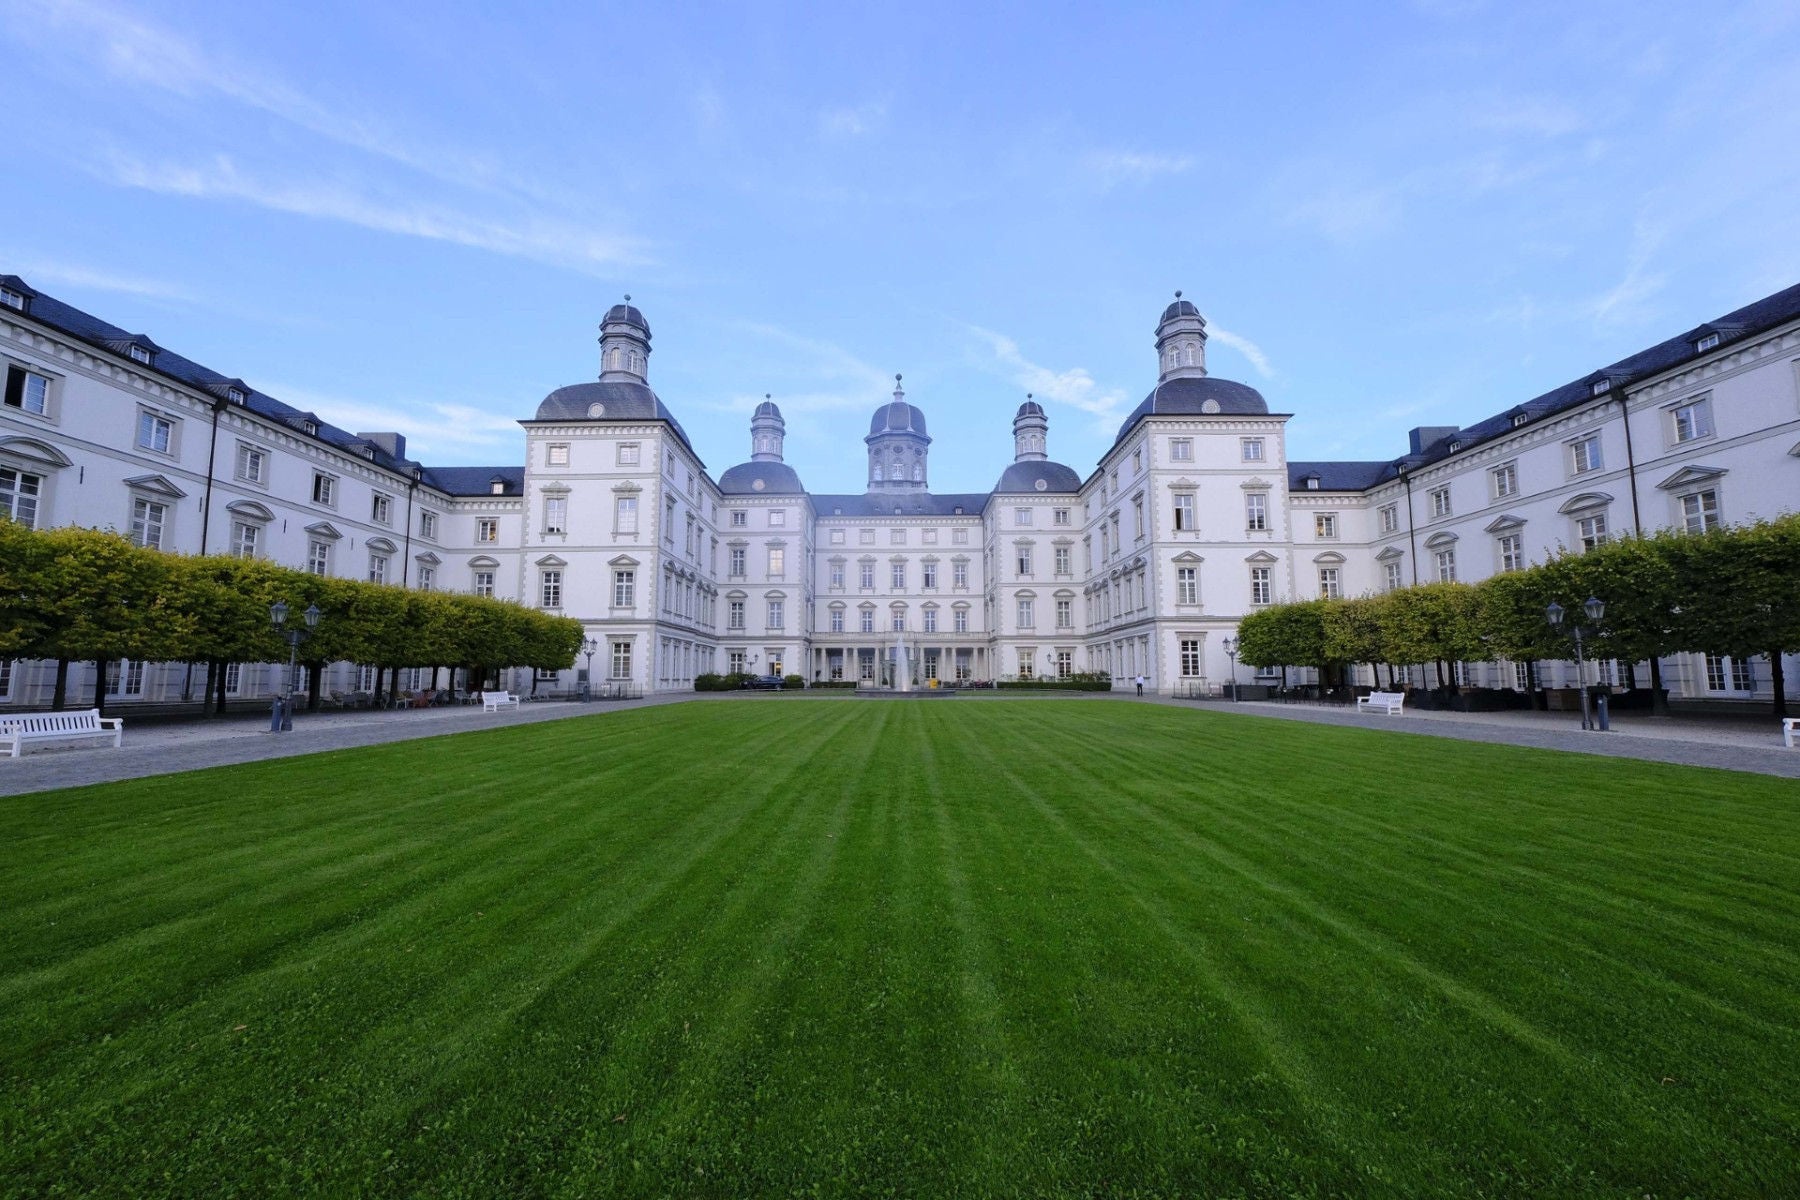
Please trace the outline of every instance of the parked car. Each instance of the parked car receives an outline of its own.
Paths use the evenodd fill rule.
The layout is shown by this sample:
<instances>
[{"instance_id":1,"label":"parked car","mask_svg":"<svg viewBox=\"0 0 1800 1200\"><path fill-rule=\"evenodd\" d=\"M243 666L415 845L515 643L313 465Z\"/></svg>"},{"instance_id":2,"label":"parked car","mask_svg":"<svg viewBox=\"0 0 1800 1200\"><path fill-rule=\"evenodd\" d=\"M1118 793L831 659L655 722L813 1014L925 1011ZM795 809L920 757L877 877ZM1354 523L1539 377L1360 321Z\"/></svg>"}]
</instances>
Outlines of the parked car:
<instances>
[{"instance_id":1,"label":"parked car","mask_svg":"<svg viewBox=\"0 0 1800 1200\"><path fill-rule=\"evenodd\" d=\"M784 686L783 676L774 674L750 676L744 681L743 688L751 690L781 690Z\"/></svg>"}]
</instances>

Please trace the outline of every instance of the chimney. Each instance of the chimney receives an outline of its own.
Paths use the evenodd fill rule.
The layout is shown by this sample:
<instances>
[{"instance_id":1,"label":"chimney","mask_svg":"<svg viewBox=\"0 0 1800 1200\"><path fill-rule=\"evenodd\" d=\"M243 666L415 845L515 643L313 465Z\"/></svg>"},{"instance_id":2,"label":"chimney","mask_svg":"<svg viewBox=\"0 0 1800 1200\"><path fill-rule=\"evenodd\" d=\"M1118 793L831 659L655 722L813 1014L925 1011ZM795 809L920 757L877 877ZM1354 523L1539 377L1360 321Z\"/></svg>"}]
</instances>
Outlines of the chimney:
<instances>
[{"instance_id":1,"label":"chimney","mask_svg":"<svg viewBox=\"0 0 1800 1200\"><path fill-rule=\"evenodd\" d=\"M1410 453L1415 456L1424 454L1433 445L1450 437L1459 431L1459 427L1416 427L1409 432Z\"/></svg>"},{"instance_id":2,"label":"chimney","mask_svg":"<svg viewBox=\"0 0 1800 1200\"><path fill-rule=\"evenodd\" d=\"M406 443L405 436L397 432L359 432L355 436L375 445L394 459L401 460L405 459Z\"/></svg>"}]
</instances>

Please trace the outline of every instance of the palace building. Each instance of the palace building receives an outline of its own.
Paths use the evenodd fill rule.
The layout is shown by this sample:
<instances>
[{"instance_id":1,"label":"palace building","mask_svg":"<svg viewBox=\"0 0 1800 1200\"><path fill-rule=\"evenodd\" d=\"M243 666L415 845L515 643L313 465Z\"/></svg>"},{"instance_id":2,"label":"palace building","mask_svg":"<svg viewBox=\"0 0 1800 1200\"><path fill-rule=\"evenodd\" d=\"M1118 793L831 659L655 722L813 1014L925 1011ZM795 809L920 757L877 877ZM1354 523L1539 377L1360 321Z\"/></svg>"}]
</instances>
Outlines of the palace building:
<instances>
[{"instance_id":1,"label":"palace building","mask_svg":"<svg viewBox=\"0 0 1800 1200\"><path fill-rule=\"evenodd\" d=\"M350 431L39 292L17 276L0 276L0 357L7 374L0 424L0 512L26 524L107 527L167 551L253 555L317 573L504 597L579 620L597 643L596 680L647 690L687 690L702 672L798 673L810 680L878 680L901 637L920 680L990 680L1097 670L1165 693L1217 689L1234 667L1222 644L1246 612L1289 598L1357 595L1430 580L1474 580L1627 532L1705 528L1800 510L1800 286L1792 287L1466 426L1413 428L1395 458L1361 463L1289 459L1286 422L1253 387L1208 374L1204 316L1180 295L1159 317L1145 395L1108 445L1053 448L1045 409L1029 398L1012 416L1013 452L987 491L933 491L928 418L900 386L870 414L862 493L812 494L784 455L785 419L772 401L754 411L747 460L713 475L649 380L652 329L636 306L616 304L600 323L598 379L553 390L523 421L523 461L496 467L437 467L411 460L398 433ZM1668 685L1687 698L1767 698L1767 664L1678 655L1663 662ZM196 686L184 664L125 663L111 668L108 702L175 700ZM53 664L0 661L0 706L46 703ZM1523 687L1522 664L1458 664L1459 679L1486 686ZM279 689L277 665L234 667L229 690L250 697ZM373 669L340 663L325 686L355 691ZM575 672L539 684L569 689ZM72 696L93 688L73 670Z\"/></svg>"}]
</instances>

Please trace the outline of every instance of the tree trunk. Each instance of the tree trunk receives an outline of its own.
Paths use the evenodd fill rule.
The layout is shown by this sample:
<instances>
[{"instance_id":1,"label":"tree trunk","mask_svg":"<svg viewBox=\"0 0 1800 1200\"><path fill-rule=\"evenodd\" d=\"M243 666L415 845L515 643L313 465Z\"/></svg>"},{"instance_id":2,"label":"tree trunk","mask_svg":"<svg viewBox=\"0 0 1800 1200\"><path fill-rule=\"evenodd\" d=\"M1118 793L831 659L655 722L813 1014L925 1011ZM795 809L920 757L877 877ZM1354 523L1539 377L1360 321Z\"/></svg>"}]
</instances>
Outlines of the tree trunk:
<instances>
[{"instance_id":1,"label":"tree trunk","mask_svg":"<svg viewBox=\"0 0 1800 1200\"><path fill-rule=\"evenodd\" d=\"M373 706L378 709L382 707L383 695L383 689L387 668L377 665L375 669L373 701Z\"/></svg>"},{"instance_id":2,"label":"tree trunk","mask_svg":"<svg viewBox=\"0 0 1800 1200\"><path fill-rule=\"evenodd\" d=\"M308 712L316 712L320 709L323 664L307 664L308 680Z\"/></svg>"},{"instance_id":3,"label":"tree trunk","mask_svg":"<svg viewBox=\"0 0 1800 1200\"><path fill-rule=\"evenodd\" d=\"M52 700L52 711L61 711L65 710L69 660L62 658L57 658Z\"/></svg>"},{"instance_id":4,"label":"tree trunk","mask_svg":"<svg viewBox=\"0 0 1800 1200\"><path fill-rule=\"evenodd\" d=\"M1446 686L1446 681L1444 669L1444 660L1435 660L1436 676L1439 690Z\"/></svg>"},{"instance_id":5,"label":"tree trunk","mask_svg":"<svg viewBox=\"0 0 1800 1200\"><path fill-rule=\"evenodd\" d=\"M1658 657L1652 656L1649 661L1650 685L1652 692L1651 715L1656 716L1665 716L1669 715L1666 693L1664 689L1660 661Z\"/></svg>"},{"instance_id":6,"label":"tree trunk","mask_svg":"<svg viewBox=\"0 0 1800 1200\"><path fill-rule=\"evenodd\" d=\"M440 666L434 665L432 669L432 673L429 686L430 690L434 692L438 689Z\"/></svg>"},{"instance_id":7,"label":"tree trunk","mask_svg":"<svg viewBox=\"0 0 1800 1200\"><path fill-rule=\"evenodd\" d=\"M1785 718L1788 714L1785 692L1785 675L1781 650L1776 649L1769 652L1768 656L1770 661L1773 696L1772 703L1775 718Z\"/></svg>"},{"instance_id":8,"label":"tree trunk","mask_svg":"<svg viewBox=\"0 0 1800 1200\"><path fill-rule=\"evenodd\" d=\"M213 685L215 704L215 715L222 717L226 715L227 691L227 669L229 665L220 659L215 665Z\"/></svg>"},{"instance_id":9,"label":"tree trunk","mask_svg":"<svg viewBox=\"0 0 1800 1200\"><path fill-rule=\"evenodd\" d=\"M106 689L106 669L110 660L102 660L95 660L96 677L94 687L94 698L93 707L104 714L104 705Z\"/></svg>"}]
</instances>

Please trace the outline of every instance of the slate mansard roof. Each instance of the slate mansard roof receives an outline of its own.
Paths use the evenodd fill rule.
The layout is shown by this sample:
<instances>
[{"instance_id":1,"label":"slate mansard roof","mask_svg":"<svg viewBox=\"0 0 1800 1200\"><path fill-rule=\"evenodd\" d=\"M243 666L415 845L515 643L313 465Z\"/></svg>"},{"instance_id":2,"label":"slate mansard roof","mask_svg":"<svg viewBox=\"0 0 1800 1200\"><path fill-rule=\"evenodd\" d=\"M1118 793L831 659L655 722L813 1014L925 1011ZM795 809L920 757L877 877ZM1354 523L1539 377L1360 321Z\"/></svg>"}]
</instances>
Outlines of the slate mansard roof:
<instances>
[{"instance_id":1,"label":"slate mansard roof","mask_svg":"<svg viewBox=\"0 0 1800 1200\"><path fill-rule=\"evenodd\" d=\"M723 495L805 495L805 490L795 470L784 462L772 461L751 461L728 468L718 479L718 487Z\"/></svg>"},{"instance_id":2,"label":"slate mansard roof","mask_svg":"<svg viewBox=\"0 0 1800 1200\"><path fill-rule=\"evenodd\" d=\"M25 316L69 336L115 354L126 354L133 345L150 352L150 363L134 363L135 368L164 376L225 401L233 389L243 394L242 407L286 427L298 436L307 436L404 476L418 470L420 483L454 495L491 494L490 480L497 471L507 482L507 495L519 495L522 490L523 468L430 468L390 453L381 445L319 419L314 413L297 409L247 385L241 379L229 377L157 345L144 335L131 333L32 288L16 275L0 275L0 285L26 297ZM469 486L461 472L481 472L479 487Z\"/></svg>"},{"instance_id":3,"label":"slate mansard roof","mask_svg":"<svg viewBox=\"0 0 1800 1200\"><path fill-rule=\"evenodd\" d=\"M692 453L693 448L685 432L667 407L646 384L628 381L612 381L575 384L555 389L540 404L534 419L541 422L598 420L638 422L659 420L667 423L684 446Z\"/></svg>"},{"instance_id":4,"label":"slate mansard roof","mask_svg":"<svg viewBox=\"0 0 1800 1200\"><path fill-rule=\"evenodd\" d=\"M1147 415L1267 415L1270 411L1266 401L1257 390L1244 384L1212 376L1173 378L1159 384L1124 421L1115 439L1115 446Z\"/></svg>"},{"instance_id":5,"label":"slate mansard roof","mask_svg":"<svg viewBox=\"0 0 1800 1200\"><path fill-rule=\"evenodd\" d=\"M1006 468L993 490L994 494L1011 493L1044 493L1073 494L1080 490L1081 478L1073 469L1060 463L1046 460L1025 460L1015 462Z\"/></svg>"}]
</instances>

